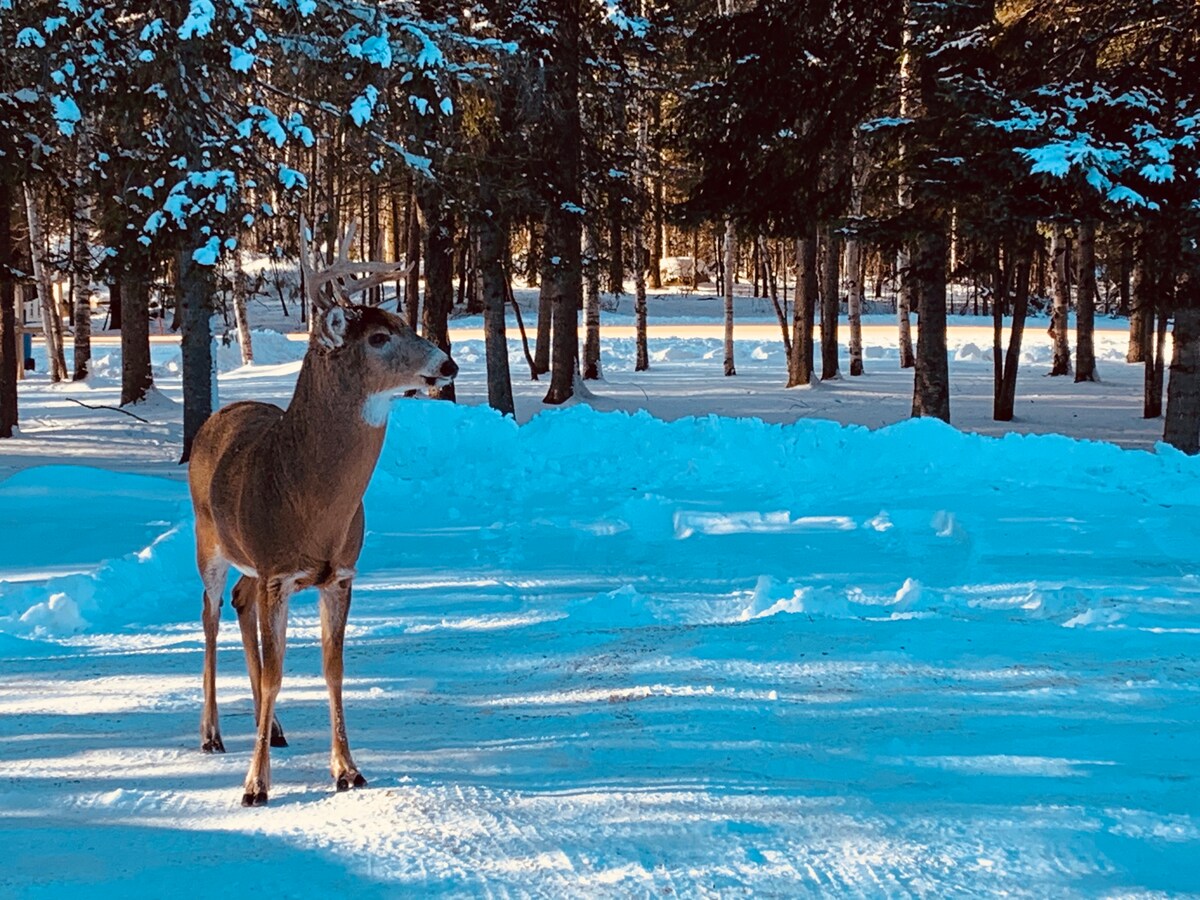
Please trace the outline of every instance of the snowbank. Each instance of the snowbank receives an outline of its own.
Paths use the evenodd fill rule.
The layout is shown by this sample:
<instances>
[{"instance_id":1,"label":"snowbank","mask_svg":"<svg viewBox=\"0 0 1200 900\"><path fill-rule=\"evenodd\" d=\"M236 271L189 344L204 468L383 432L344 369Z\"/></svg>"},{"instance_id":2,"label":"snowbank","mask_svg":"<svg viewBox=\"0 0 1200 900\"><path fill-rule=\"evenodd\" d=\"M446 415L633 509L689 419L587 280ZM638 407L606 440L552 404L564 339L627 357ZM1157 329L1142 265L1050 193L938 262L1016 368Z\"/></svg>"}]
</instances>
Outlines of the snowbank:
<instances>
[{"instance_id":1,"label":"snowbank","mask_svg":"<svg viewBox=\"0 0 1200 900\"><path fill-rule=\"evenodd\" d=\"M1079 625L1109 624L1132 616L1165 617L1194 613L1200 585L1177 577L1193 569L1195 522L1200 506L1200 461L1161 447L1157 455L1053 436L983 437L961 433L935 420L913 420L877 431L809 420L786 425L713 417L665 422L643 414L601 413L582 405L543 413L521 428L487 409L416 400L395 403L380 465L366 497L370 532L361 566L364 575L383 569L427 568L434 552L440 568L549 573L572 569L576 560L630 588L603 598L581 591L576 614L595 617L609 605L622 616L680 622L734 622L796 614L870 619L906 615L1020 615ZM21 572L21 560L0 558L0 633L46 638L196 619L201 591L194 570L190 507L180 482L78 468L30 469L0 485L0 508L7 524L41 516L36 541L58 540L48 531L64 510L39 513L44 503L68 504L75 519L107 537L94 543L95 563L68 574ZM721 585L718 598L694 604L678 597L700 578ZM1151 603L1162 593L1150 571L1173 576L1173 604ZM73 538L88 547L86 532Z\"/></svg>"}]
</instances>

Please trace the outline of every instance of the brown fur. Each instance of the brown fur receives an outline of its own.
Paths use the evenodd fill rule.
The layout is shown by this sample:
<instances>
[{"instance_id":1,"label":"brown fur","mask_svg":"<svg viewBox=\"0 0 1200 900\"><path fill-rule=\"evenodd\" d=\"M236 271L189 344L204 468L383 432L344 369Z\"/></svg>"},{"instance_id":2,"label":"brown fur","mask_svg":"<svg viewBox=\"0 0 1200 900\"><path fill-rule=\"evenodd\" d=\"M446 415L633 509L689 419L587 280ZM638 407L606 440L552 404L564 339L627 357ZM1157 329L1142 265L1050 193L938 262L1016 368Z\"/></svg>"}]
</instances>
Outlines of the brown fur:
<instances>
[{"instance_id":1,"label":"brown fur","mask_svg":"<svg viewBox=\"0 0 1200 900\"><path fill-rule=\"evenodd\" d=\"M458 369L443 352L416 335L401 318L374 307L346 307L341 313L326 311L303 362L289 409L255 401L234 403L216 413L197 433L190 460L189 481L196 519L197 561L204 587L205 665L202 749L222 751L215 694L215 645L221 599L230 564L244 573L233 591L255 702L258 736L245 787L243 805L265 804L270 783L269 746L286 745L273 713L281 681L288 601L293 592L311 586L320 589L324 668L330 695L332 734L331 771L339 789L365 784L350 755L341 709L342 649L352 583L364 533L362 498L383 445L385 427L364 419L365 411L387 403L371 397L449 381ZM388 335L383 347L371 345L372 335Z\"/></svg>"}]
</instances>

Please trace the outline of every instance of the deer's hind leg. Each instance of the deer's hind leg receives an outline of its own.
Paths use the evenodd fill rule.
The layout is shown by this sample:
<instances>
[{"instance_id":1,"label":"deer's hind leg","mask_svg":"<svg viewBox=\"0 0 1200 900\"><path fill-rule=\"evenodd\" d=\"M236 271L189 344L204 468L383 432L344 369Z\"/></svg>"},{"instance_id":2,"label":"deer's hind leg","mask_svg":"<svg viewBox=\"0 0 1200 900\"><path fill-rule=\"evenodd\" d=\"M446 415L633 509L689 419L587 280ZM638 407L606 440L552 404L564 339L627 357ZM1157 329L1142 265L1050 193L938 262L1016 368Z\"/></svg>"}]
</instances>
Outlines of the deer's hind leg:
<instances>
[{"instance_id":1,"label":"deer's hind leg","mask_svg":"<svg viewBox=\"0 0 1200 900\"><path fill-rule=\"evenodd\" d=\"M219 626L220 613L229 565L211 537L211 525L197 519L197 562L204 587L202 617L205 640L203 679L204 698L200 728L201 736L201 750L207 753L225 751L219 728L219 718L216 697L216 644Z\"/></svg>"},{"instance_id":2,"label":"deer's hind leg","mask_svg":"<svg viewBox=\"0 0 1200 900\"><path fill-rule=\"evenodd\" d=\"M257 579L244 574L234 586L232 594L232 605L237 612L249 679L252 691L256 728L261 712L261 681L262 663L258 633L258 616L256 600L258 589ZM287 742L277 716L273 716L270 738L270 747L288 747Z\"/></svg>"}]
</instances>

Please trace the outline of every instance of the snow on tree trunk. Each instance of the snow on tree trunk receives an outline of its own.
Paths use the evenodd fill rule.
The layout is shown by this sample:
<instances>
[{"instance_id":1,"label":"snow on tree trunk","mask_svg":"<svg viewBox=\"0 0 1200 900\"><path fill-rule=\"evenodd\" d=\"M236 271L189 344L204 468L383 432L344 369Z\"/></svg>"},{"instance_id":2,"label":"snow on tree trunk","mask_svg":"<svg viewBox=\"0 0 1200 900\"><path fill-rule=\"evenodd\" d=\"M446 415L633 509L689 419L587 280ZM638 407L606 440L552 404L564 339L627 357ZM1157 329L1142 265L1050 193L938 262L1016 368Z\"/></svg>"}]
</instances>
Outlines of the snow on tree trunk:
<instances>
[{"instance_id":1,"label":"snow on tree trunk","mask_svg":"<svg viewBox=\"0 0 1200 900\"><path fill-rule=\"evenodd\" d=\"M1175 312L1175 321L1173 333L1174 345L1168 385L1163 440L1183 452L1195 455L1200 449L1200 295L1200 284L1193 276L1188 278L1184 288L1184 303Z\"/></svg>"},{"instance_id":2,"label":"snow on tree trunk","mask_svg":"<svg viewBox=\"0 0 1200 900\"><path fill-rule=\"evenodd\" d=\"M915 242L910 268L918 307L919 327L917 343L912 416L928 416L950 421L949 381L946 339L947 310L946 297L946 267L947 241L945 232L934 223L928 223Z\"/></svg>"},{"instance_id":3,"label":"snow on tree trunk","mask_svg":"<svg viewBox=\"0 0 1200 900\"><path fill-rule=\"evenodd\" d=\"M1070 295L1068 247L1066 228L1060 224L1054 224L1051 242L1053 303L1050 330L1053 351L1050 375L1055 376L1069 375L1071 371L1071 359L1068 330L1068 315Z\"/></svg>"},{"instance_id":4,"label":"snow on tree trunk","mask_svg":"<svg viewBox=\"0 0 1200 900\"><path fill-rule=\"evenodd\" d=\"M733 297L734 271L736 267L736 229L732 219L725 219L723 290L724 300L724 351L723 370L725 376L736 376L734 353L734 308Z\"/></svg>"},{"instance_id":5,"label":"snow on tree trunk","mask_svg":"<svg viewBox=\"0 0 1200 900\"><path fill-rule=\"evenodd\" d=\"M840 377L838 361L838 319L840 306L839 289L839 243L831 226L822 229L821 242L824 249L821 264L821 294L822 314L821 318L822 380L832 380Z\"/></svg>"},{"instance_id":6,"label":"snow on tree trunk","mask_svg":"<svg viewBox=\"0 0 1200 900\"><path fill-rule=\"evenodd\" d=\"M213 288L211 267L198 265L189 249L178 252L178 295L181 306L181 330L183 417L184 430L182 463L189 459L192 443L198 431L214 410L214 363L211 326ZM198 246L201 242L197 237L184 242L186 246Z\"/></svg>"},{"instance_id":7,"label":"snow on tree trunk","mask_svg":"<svg viewBox=\"0 0 1200 900\"><path fill-rule=\"evenodd\" d=\"M233 286L233 300L236 330L237 330L242 364L247 365L254 363L252 341L247 312L247 279L243 268L240 249L232 254L234 271Z\"/></svg>"},{"instance_id":8,"label":"snow on tree trunk","mask_svg":"<svg viewBox=\"0 0 1200 900\"><path fill-rule=\"evenodd\" d=\"M793 328L787 387L810 385L813 374L813 330L818 290L817 259L817 239L814 225L805 236L797 240L796 250L797 275L795 300L793 307Z\"/></svg>"},{"instance_id":9,"label":"snow on tree trunk","mask_svg":"<svg viewBox=\"0 0 1200 900\"><path fill-rule=\"evenodd\" d=\"M122 376L121 406L136 403L144 399L153 383L150 353L149 330L149 286L144 273L129 273L120 275L124 315L124 320L121 332Z\"/></svg>"},{"instance_id":10,"label":"snow on tree trunk","mask_svg":"<svg viewBox=\"0 0 1200 900\"><path fill-rule=\"evenodd\" d=\"M1095 299L1097 292L1095 250L1095 221L1085 220L1080 223L1078 231L1078 263L1076 315L1077 319L1076 338L1076 382L1099 380L1095 363L1094 335Z\"/></svg>"},{"instance_id":11,"label":"snow on tree trunk","mask_svg":"<svg viewBox=\"0 0 1200 900\"><path fill-rule=\"evenodd\" d=\"M505 415L513 415L515 410L509 364L505 320L505 312L508 290L504 259L508 243L508 227L499 212L482 216L477 226L479 241L479 263L483 288L485 348L489 405ZM498 206L493 196L484 192L481 200L485 209L497 210Z\"/></svg>"},{"instance_id":12,"label":"snow on tree trunk","mask_svg":"<svg viewBox=\"0 0 1200 900\"><path fill-rule=\"evenodd\" d=\"M26 184L23 189L29 230L31 259L40 302L44 336L49 364L49 376L54 383L67 379L67 371L63 349L63 333L61 317L58 313L58 306L44 258L46 250L45 234L41 210L31 188Z\"/></svg>"}]
</instances>

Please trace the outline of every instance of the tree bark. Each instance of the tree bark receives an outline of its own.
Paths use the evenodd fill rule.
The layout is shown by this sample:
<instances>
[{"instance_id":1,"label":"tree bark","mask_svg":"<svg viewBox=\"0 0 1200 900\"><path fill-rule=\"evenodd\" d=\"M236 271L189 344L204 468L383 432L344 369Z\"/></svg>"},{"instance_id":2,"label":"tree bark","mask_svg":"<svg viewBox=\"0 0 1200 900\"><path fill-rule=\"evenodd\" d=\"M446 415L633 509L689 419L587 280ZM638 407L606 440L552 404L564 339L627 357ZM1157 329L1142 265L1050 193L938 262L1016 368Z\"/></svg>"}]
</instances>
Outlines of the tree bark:
<instances>
[{"instance_id":1,"label":"tree bark","mask_svg":"<svg viewBox=\"0 0 1200 900\"><path fill-rule=\"evenodd\" d=\"M72 266L74 271L72 305L74 312L74 342L73 381L85 380L89 376L91 356L90 257L87 226L90 218L88 198L81 185L77 185L75 190L72 221L73 239L73 255Z\"/></svg>"},{"instance_id":2,"label":"tree bark","mask_svg":"<svg viewBox=\"0 0 1200 900\"><path fill-rule=\"evenodd\" d=\"M910 266L918 308L919 327L917 344L912 415L929 416L950 421L950 401L946 338L947 316L946 293L946 274L947 238L944 230L935 223L929 223L917 237Z\"/></svg>"},{"instance_id":3,"label":"tree bark","mask_svg":"<svg viewBox=\"0 0 1200 900\"><path fill-rule=\"evenodd\" d=\"M485 348L489 405L504 415L514 415L515 410L509 363L505 321L505 310L508 288L504 264L508 241L508 224L498 211L498 206L492 194L484 196L482 206L492 211L492 215L485 214L476 225L479 241L479 262L483 287Z\"/></svg>"},{"instance_id":4,"label":"tree bark","mask_svg":"<svg viewBox=\"0 0 1200 900\"><path fill-rule=\"evenodd\" d=\"M124 320L121 332L122 375L121 406L137 403L144 399L153 385L149 335L149 286L146 272L134 274L130 273L120 275Z\"/></svg>"},{"instance_id":5,"label":"tree bark","mask_svg":"<svg viewBox=\"0 0 1200 900\"><path fill-rule=\"evenodd\" d=\"M899 364L902 369L913 367L915 362L911 333L910 313L913 303L913 280L911 252L906 244L898 253L896 259L897 274L900 280L897 304ZM902 119L910 118L914 112L915 73L912 46L912 0L903 0L902 23L902 42L899 75L899 114ZM899 143L898 152L899 160L897 182L898 205L901 210L909 210L913 204L912 186L908 160L912 152L906 138L902 136Z\"/></svg>"},{"instance_id":6,"label":"tree bark","mask_svg":"<svg viewBox=\"0 0 1200 900\"><path fill-rule=\"evenodd\" d=\"M596 380L601 378L600 353L600 228L598 203L593 195L584 224L584 266L586 274L584 300L585 337L582 361L582 375L585 380Z\"/></svg>"},{"instance_id":7,"label":"tree bark","mask_svg":"<svg viewBox=\"0 0 1200 900\"><path fill-rule=\"evenodd\" d=\"M409 197L407 224L406 249L407 276L405 282L404 307L405 317L410 327L416 330L419 319L421 262L423 239L423 232L419 210L419 206L415 186Z\"/></svg>"},{"instance_id":8,"label":"tree bark","mask_svg":"<svg viewBox=\"0 0 1200 900\"><path fill-rule=\"evenodd\" d=\"M838 358L838 321L840 305L839 290L839 262L840 244L831 226L826 226L822 229L821 240L824 250L824 254L821 261L821 294L822 312L821 319L822 381L840 378Z\"/></svg>"},{"instance_id":9,"label":"tree bark","mask_svg":"<svg viewBox=\"0 0 1200 900\"><path fill-rule=\"evenodd\" d=\"M1185 453L1195 455L1200 449L1200 296L1196 296L1200 287L1194 277L1188 279L1181 306L1175 312L1174 345L1168 385L1163 441Z\"/></svg>"},{"instance_id":10,"label":"tree bark","mask_svg":"<svg viewBox=\"0 0 1200 900\"><path fill-rule=\"evenodd\" d=\"M18 422L17 368L19 361L15 342L16 332L16 296L14 272L16 253L12 232L12 217L15 199L11 184L0 175L0 438L12 438Z\"/></svg>"},{"instance_id":11,"label":"tree bark","mask_svg":"<svg viewBox=\"0 0 1200 900\"><path fill-rule=\"evenodd\" d=\"M1016 273L1012 278L1014 287L1013 322L1009 343L1002 367L998 372L997 390L994 396L994 409L993 418L997 421L1011 421L1014 415L1016 382L1028 306L1032 260L1034 249L1031 242L1026 242L1025 246L1013 248L1017 259L1009 262L1010 274L1014 268ZM996 282L999 286L993 297L993 312L995 327L994 351L996 360L1000 360L1000 337L1004 304L1001 299L1007 295L1009 275L1002 273L998 265Z\"/></svg>"},{"instance_id":12,"label":"tree bark","mask_svg":"<svg viewBox=\"0 0 1200 900\"><path fill-rule=\"evenodd\" d=\"M815 226L810 226L808 233L797 241L797 276L795 301L793 307L793 330L788 370L788 387L807 385L812 381L814 356L813 345L813 331L818 290L817 259L817 240Z\"/></svg>"},{"instance_id":13,"label":"tree bark","mask_svg":"<svg viewBox=\"0 0 1200 900\"><path fill-rule=\"evenodd\" d=\"M725 376L736 376L734 352L734 300L733 289L736 266L736 229L732 219L726 219L725 226L724 251L724 358L723 367Z\"/></svg>"},{"instance_id":14,"label":"tree bark","mask_svg":"<svg viewBox=\"0 0 1200 900\"><path fill-rule=\"evenodd\" d=\"M109 329L118 331L122 330L123 318L123 305L122 286L119 277L113 277L109 284Z\"/></svg>"},{"instance_id":15,"label":"tree bark","mask_svg":"<svg viewBox=\"0 0 1200 900\"><path fill-rule=\"evenodd\" d=\"M63 328L49 274L45 264L46 243L41 212L30 186L24 185L24 197L29 228L30 249L33 269L40 300L44 336L49 364L49 374L52 382L60 382L68 378L63 349Z\"/></svg>"},{"instance_id":16,"label":"tree bark","mask_svg":"<svg viewBox=\"0 0 1200 900\"><path fill-rule=\"evenodd\" d=\"M233 285L232 290L235 320L235 324L238 335L241 359L243 365L253 364L253 352L252 341L247 312L247 279L242 264L240 246L233 253Z\"/></svg>"},{"instance_id":17,"label":"tree bark","mask_svg":"<svg viewBox=\"0 0 1200 900\"><path fill-rule=\"evenodd\" d=\"M539 284L537 333L536 333L534 357L538 375L544 374L549 371L552 339L553 311L552 287L549 283L552 275L548 252L541 257ZM549 243L551 235L543 234L544 240Z\"/></svg>"},{"instance_id":18,"label":"tree bark","mask_svg":"<svg viewBox=\"0 0 1200 900\"><path fill-rule=\"evenodd\" d=\"M1078 231L1078 268L1076 314L1077 319L1076 338L1076 382L1099 381L1095 363L1094 336L1095 299L1096 295L1095 221L1085 220L1080 223Z\"/></svg>"},{"instance_id":19,"label":"tree bark","mask_svg":"<svg viewBox=\"0 0 1200 900\"><path fill-rule=\"evenodd\" d=\"M421 323L423 336L449 355L451 348L448 329L448 320L454 297L453 274L454 230L453 214L448 209L441 188L431 181L423 180L418 190L418 199L425 224L426 237L425 250L425 292ZM453 383L442 387L429 389L432 399L455 400L455 387Z\"/></svg>"},{"instance_id":20,"label":"tree bark","mask_svg":"<svg viewBox=\"0 0 1200 900\"><path fill-rule=\"evenodd\" d=\"M1153 280L1148 259L1149 243L1144 232L1136 247L1136 255L1133 265L1130 301L1129 326L1129 339L1126 357L1127 363L1137 363L1144 362L1149 354L1149 341L1150 329L1146 320L1152 312L1154 303L1153 290Z\"/></svg>"},{"instance_id":21,"label":"tree bark","mask_svg":"<svg viewBox=\"0 0 1200 900\"><path fill-rule=\"evenodd\" d=\"M1053 302L1050 331L1053 349L1051 375L1058 376L1071 374L1071 359L1068 330L1068 315L1070 296L1068 255L1066 229L1062 224L1054 224L1051 241Z\"/></svg>"},{"instance_id":22,"label":"tree bark","mask_svg":"<svg viewBox=\"0 0 1200 900\"><path fill-rule=\"evenodd\" d=\"M193 260L191 248L178 252L178 293L181 309L181 329L183 414L184 426L182 463L189 460L193 441L198 431L214 410L216 385L211 330L212 268L198 264ZM191 235L183 242L189 247L199 245L199 235Z\"/></svg>"},{"instance_id":23,"label":"tree bark","mask_svg":"<svg viewBox=\"0 0 1200 900\"><path fill-rule=\"evenodd\" d=\"M545 255L550 258L550 297L553 313L553 361L550 386L543 402L561 405L573 396L578 360L578 322L582 296L581 240L581 161L582 137L579 89L581 10L578 0L561 0L550 7L555 13L553 31L554 52L546 70L546 107L550 136L548 140L549 179L552 192L546 215Z\"/></svg>"}]
</instances>

